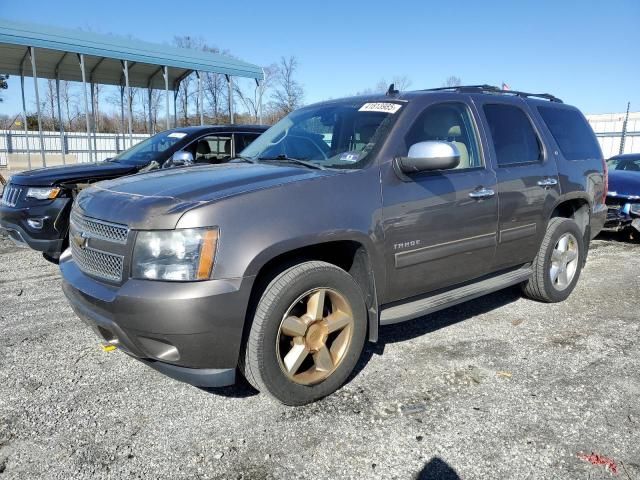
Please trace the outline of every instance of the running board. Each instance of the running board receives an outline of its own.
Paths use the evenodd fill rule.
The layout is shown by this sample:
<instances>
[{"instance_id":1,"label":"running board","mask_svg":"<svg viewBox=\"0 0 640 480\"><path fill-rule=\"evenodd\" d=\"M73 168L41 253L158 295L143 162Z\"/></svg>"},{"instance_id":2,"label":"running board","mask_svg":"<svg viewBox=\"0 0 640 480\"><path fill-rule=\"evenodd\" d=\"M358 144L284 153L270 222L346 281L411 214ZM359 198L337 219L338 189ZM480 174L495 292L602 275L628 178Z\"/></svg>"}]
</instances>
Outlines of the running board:
<instances>
[{"instance_id":1,"label":"running board","mask_svg":"<svg viewBox=\"0 0 640 480\"><path fill-rule=\"evenodd\" d=\"M403 322L450 307L528 280L532 273L531 267L526 267L506 273L425 298L420 299L382 309L380 316L380 324L385 325Z\"/></svg>"}]
</instances>

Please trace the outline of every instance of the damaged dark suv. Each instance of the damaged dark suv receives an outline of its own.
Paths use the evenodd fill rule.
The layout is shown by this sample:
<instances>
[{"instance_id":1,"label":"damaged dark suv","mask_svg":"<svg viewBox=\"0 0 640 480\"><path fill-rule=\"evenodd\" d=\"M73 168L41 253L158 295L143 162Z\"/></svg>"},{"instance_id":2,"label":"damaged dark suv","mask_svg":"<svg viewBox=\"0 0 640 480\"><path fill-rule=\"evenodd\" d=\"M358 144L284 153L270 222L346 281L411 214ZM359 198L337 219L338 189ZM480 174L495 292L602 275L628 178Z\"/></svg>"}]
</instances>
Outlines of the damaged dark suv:
<instances>
[{"instance_id":1,"label":"damaged dark suv","mask_svg":"<svg viewBox=\"0 0 640 480\"><path fill-rule=\"evenodd\" d=\"M201 387L233 384L238 370L257 389L289 405L302 405L332 393L346 381L359 358L365 341L377 341L379 327L411 319L519 283L528 297L545 302L561 302L573 291L586 259L590 239L601 230L606 216L606 178L601 150L582 113L554 97L475 86L402 93L390 89L388 94L336 100L301 108L278 122L230 163L193 170L154 172L99 184L78 194L72 213L70 247L60 259L64 291L75 311L103 340L165 374Z\"/></svg>"},{"instance_id":2,"label":"damaged dark suv","mask_svg":"<svg viewBox=\"0 0 640 480\"><path fill-rule=\"evenodd\" d=\"M0 204L0 231L4 231L18 246L27 246L42 253L45 259L57 263L61 252L68 247L69 216L73 200L79 191L96 182L161 168L175 167L209 163L220 163L228 160L266 130L265 126L232 125L228 126L204 126L177 128L158 133L116 156L105 161L36 169L15 174L4 189Z\"/></svg>"}]
</instances>

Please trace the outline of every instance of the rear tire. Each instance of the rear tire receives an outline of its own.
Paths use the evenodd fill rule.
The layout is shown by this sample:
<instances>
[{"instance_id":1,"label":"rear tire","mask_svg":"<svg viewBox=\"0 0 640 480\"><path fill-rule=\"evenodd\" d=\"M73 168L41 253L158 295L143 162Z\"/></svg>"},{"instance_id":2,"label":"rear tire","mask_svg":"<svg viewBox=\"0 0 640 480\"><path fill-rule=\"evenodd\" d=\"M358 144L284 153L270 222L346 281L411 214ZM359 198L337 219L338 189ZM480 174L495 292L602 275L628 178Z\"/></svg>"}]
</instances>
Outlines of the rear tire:
<instances>
[{"instance_id":1,"label":"rear tire","mask_svg":"<svg viewBox=\"0 0 640 480\"><path fill-rule=\"evenodd\" d=\"M265 289L258 303L239 367L250 384L260 391L287 405L302 405L315 401L332 393L344 383L354 368L362 352L366 335L366 308L363 294L355 280L345 271L331 264L317 261L309 261L289 268L273 279Z\"/></svg>"},{"instance_id":2,"label":"rear tire","mask_svg":"<svg viewBox=\"0 0 640 480\"><path fill-rule=\"evenodd\" d=\"M529 298L543 302L552 303L563 301L571 294L579 278L586 254L584 243L583 232L574 220L566 218L554 217L549 221L546 233L541 244L540 249L532 264L533 275L523 286L523 292Z\"/></svg>"}]
</instances>

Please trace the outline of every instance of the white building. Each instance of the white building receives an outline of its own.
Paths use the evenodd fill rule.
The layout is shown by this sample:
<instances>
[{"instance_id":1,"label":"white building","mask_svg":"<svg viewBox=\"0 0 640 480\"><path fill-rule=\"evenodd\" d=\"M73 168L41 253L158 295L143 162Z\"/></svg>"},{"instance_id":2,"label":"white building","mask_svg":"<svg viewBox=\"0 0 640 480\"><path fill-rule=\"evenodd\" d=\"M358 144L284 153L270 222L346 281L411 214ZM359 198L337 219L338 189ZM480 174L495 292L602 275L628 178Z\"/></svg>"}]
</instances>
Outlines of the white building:
<instances>
[{"instance_id":1,"label":"white building","mask_svg":"<svg viewBox=\"0 0 640 480\"><path fill-rule=\"evenodd\" d=\"M586 115L587 119L591 125L600 143L605 159L620 153L620 147L622 136L623 125L626 113L621 113ZM624 153L640 153L640 112L630 112L627 124L624 147Z\"/></svg>"}]
</instances>

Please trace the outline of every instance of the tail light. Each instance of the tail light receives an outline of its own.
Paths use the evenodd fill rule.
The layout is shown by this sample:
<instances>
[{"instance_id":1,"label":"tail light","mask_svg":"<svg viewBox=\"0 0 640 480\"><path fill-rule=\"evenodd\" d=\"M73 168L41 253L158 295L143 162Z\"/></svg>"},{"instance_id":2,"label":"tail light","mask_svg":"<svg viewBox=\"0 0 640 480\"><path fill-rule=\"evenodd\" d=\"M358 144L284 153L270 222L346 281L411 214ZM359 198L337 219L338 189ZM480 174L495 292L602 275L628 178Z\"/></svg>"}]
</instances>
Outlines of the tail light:
<instances>
[{"instance_id":1,"label":"tail light","mask_svg":"<svg viewBox=\"0 0 640 480\"><path fill-rule=\"evenodd\" d=\"M603 167L604 185L602 201L605 203L608 192L608 167L605 159L604 158L602 159Z\"/></svg>"}]
</instances>

